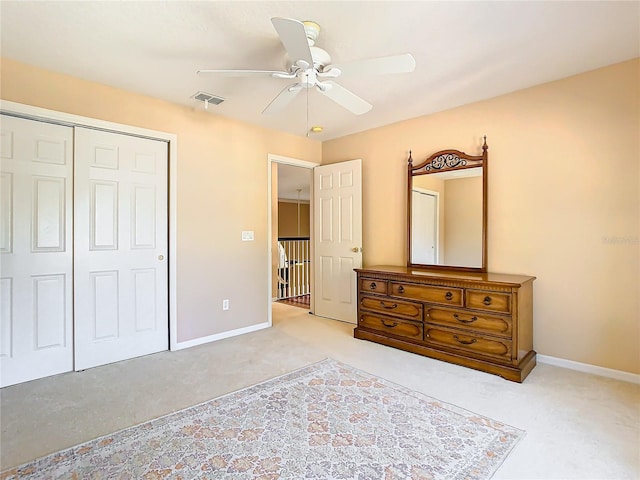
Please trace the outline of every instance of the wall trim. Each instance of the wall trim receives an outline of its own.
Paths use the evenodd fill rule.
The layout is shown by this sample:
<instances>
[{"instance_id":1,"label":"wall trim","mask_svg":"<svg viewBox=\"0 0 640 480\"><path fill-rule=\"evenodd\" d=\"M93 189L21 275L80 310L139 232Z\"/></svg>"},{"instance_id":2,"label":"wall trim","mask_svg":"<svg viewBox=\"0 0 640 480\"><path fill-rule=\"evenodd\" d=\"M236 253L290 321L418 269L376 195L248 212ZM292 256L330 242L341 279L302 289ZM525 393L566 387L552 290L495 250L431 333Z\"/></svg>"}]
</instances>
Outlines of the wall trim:
<instances>
[{"instance_id":1,"label":"wall trim","mask_svg":"<svg viewBox=\"0 0 640 480\"><path fill-rule=\"evenodd\" d=\"M169 350L176 350L177 340L177 219L177 174L178 170L177 135L172 133L159 131L96 119L0 99L0 112L29 119L72 126L80 126L166 141L169 146L169 170L168 174L169 190L168 212L169 218L168 228L169 232L168 258L169 262L168 294L169 302Z\"/></svg>"},{"instance_id":2,"label":"wall trim","mask_svg":"<svg viewBox=\"0 0 640 480\"><path fill-rule=\"evenodd\" d=\"M640 384L640 374L635 374L628 372L617 370L560 358L537 354L537 360L542 363L565 368L591 374L623 381L636 384Z\"/></svg>"},{"instance_id":3,"label":"wall trim","mask_svg":"<svg viewBox=\"0 0 640 480\"><path fill-rule=\"evenodd\" d=\"M216 341L231 337L237 336L256 331L271 327L271 322L265 322L263 323L254 325L216 334L181 342L176 342L171 350L180 350Z\"/></svg>"}]
</instances>

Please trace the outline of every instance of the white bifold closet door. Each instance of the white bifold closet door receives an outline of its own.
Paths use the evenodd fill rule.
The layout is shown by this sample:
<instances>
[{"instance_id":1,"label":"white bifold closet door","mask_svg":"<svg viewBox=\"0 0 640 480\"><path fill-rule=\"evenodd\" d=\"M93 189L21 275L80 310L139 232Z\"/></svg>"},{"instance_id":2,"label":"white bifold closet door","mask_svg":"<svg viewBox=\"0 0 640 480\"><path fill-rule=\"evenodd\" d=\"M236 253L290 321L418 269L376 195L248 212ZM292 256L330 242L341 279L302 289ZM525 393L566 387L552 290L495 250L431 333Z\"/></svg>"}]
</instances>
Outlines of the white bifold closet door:
<instances>
[{"instance_id":1,"label":"white bifold closet door","mask_svg":"<svg viewBox=\"0 0 640 480\"><path fill-rule=\"evenodd\" d=\"M80 370L168 349L168 260L167 176L168 146L166 142L83 128L75 128L74 218L74 240L75 369Z\"/></svg>"},{"instance_id":2,"label":"white bifold closet door","mask_svg":"<svg viewBox=\"0 0 640 480\"><path fill-rule=\"evenodd\" d=\"M72 370L73 366L72 245L72 208L73 128L1 115L0 163L0 386L6 386Z\"/></svg>"},{"instance_id":3,"label":"white bifold closet door","mask_svg":"<svg viewBox=\"0 0 640 480\"><path fill-rule=\"evenodd\" d=\"M74 370L79 370L168 349L168 287L167 254L168 243L167 190L168 146L166 142L83 128L65 126L1 115L0 170L0 387Z\"/></svg>"}]
</instances>

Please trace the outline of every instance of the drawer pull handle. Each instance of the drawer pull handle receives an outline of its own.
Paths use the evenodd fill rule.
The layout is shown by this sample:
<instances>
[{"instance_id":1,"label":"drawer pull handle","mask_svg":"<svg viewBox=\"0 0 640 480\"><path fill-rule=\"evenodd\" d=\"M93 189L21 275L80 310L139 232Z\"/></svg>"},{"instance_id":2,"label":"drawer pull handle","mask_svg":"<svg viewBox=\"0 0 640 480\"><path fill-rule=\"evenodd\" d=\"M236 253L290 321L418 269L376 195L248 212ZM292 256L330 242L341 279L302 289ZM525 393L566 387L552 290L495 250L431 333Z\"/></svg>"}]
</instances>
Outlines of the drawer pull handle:
<instances>
[{"instance_id":1,"label":"drawer pull handle","mask_svg":"<svg viewBox=\"0 0 640 480\"><path fill-rule=\"evenodd\" d=\"M451 300L453 297L453 296L452 292L447 292L445 296L446 301L447 300Z\"/></svg>"},{"instance_id":2,"label":"drawer pull handle","mask_svg":"<svg viewBox=\"0 0 640 480\"><path fill-rule=\"evenodd\" d=\"M454 339L461 344L465 345L469 345L473 344L477 342L477 339L466 340L462 340L456 335L454 335Z\"/></svg>"},{"instance_id":3,"label":"drawer pull handle","mask_svg":"<svg viewBox=\"0 0 640 480\"><path fill-rule=\"evenodd\" d=\"M398 293L402 293L400 294L404 293L405 290L403 286L399 286L398 291Z\"/></svg>"},{"instance_id":4,"label":"drawer pull handle","mask_svg":"<svg viewBox=\"0 0 640 480\"><path fill-rule=\"evenodd\" d=\"M458 314L453 314L454 318L460 322L466 324L472 323L478 320L477 316L474 316L467 320L459 317Z\"/></svg>"},{"instance_id":5,"label":"drawer pull handle","mask_svg":"<svg viewBox=\"0 0 640 480\"><path fill-rule=\"evenodd\" d=\"M370 288L371 290L375 290L377 287L376 283L375 282L371 282L370 284Z\"/></svg>"},{"instance_id":6,"label":"drawer pull handle","mask_svg":"<svg viewBox=\"0 0 640 480\"><path fill-rule=\"evenodd\" d=\"M391 305L390 306L385 304L383 301L380 301L381 306L386 309L394 309L398 307L399 306L395 303Z\"/></svg>"},{"instance_id":7,"label":"drawer pull handle","mask_svg":"<svg viewBox=\"0 0 640 480\"><path fill-rule=\"evenodd\" d=\"M392 323L394 324L389 324L383 319L381 319L382 324L386 327L391 328L395 327L399 324L396 322Z\"/></svg>"},{"instance_id":8,"label":"drawer pull handle","mask_svg":"<svg viewBox=\"0 0 640 480\"><path fill-rule=\"evenodd\" d=\"M487 305L491 305L492 300L490 296L486 296L483 300L483 304L489 306Z\"/></svg>"}]
</instances>

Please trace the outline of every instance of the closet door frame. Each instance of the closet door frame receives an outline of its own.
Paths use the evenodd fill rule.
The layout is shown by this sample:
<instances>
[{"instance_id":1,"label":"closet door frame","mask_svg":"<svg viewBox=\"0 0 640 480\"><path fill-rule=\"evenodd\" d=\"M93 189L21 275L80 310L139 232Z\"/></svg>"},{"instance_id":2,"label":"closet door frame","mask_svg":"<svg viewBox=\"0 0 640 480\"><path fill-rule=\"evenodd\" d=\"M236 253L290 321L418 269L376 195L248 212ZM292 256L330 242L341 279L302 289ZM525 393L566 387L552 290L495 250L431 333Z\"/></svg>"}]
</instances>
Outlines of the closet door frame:
<instances>
[{"instance_id":1,"label":"closet door frame","mask_svg":"<svg viewBox=\"0 0 640 480\"><path fill-rule=\"evenodd\" d=\"M77 126L91 128L169 142L169 163L168 180L169 198L168 202L169 260L168 296L169 306L169 350L178 350L184 347L177 342L177 291L176 287L177 245L177 150L177 135L171 133L158 131L71 114L4 100L0 100L0 113L16 116L28 119L64 125L73 127Z\"/></svg>"}]
</instances>

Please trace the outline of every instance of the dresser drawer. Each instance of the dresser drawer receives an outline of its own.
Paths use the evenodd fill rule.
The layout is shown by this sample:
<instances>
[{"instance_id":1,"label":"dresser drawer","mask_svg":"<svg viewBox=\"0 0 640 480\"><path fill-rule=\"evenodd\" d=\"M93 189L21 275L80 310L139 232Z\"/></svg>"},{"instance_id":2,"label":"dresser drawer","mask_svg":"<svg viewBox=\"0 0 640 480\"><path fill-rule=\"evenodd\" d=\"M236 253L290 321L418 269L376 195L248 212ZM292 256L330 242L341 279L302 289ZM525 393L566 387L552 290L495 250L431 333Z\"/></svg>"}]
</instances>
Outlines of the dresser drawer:
<instances>
[{"instance_id":1,"label":"dresser drawer","mask_svg":"<svg viewBox=\"0 0 640 480\"><path fill-rule=\"evenodd\" d=\"M359 313L358 327L381 331L386 334L404 337L422 341L423 337L423 323L407 321L399 319L368 314L366 313Z\"/></svg>"},{"instance_id":2,"label":"dresser drawer","mask_svg":"<svg viewBox=\"0 0 640 480\"><path fill-rule=\"evenodd\" d=\"M383 280L374 279L368 278L361 278L359 284L359 290L363 292L377 293L382 294L387 294L387 281Z\"/></svg>"},{"instance_id":3,"label":"dresser drawer","mask_svg":"<svg viewBox=\"0 0 640 480\"><path fill-rule=\"evenodd\" d=\"M506 313L511 313L511 295L507 293L500 293L468 289L466 292L466 307L481 310Z\"/></svg>"},{"instance_id":4,"label":"dresser drawer","mask_svg":"<svg viewBox=\"0 0 640 480\"><path fill-rule=\"evenodd\" d=\"M404 317L418 321L422 321L423 305L416 303L408 302L390 298L368 296L362 295L360 299L360 308L375 311L385 314Z\"/></svg>"},{"instance_id":5,"label":"dresser drawer","mask_svg":"<svg viewBox=\"0 0 640 480\"><path fill-rule=\"evenodd\" d=\"M451 347L466 352L470 352L481 355L508 361L511 359L511 341L481 336L479 335L462 333L458 331L431 327L430 325L425 325L425 342L437 346L442 346Z\"/></svg>"},{"instance_id":6,"label":"dresser drawer","mask_svg":"<svg viewBox=\"0 0 640 480\"><path fill-rule=\"evenodd\" d=\"M408 298L415 300L454 306L463 306L463 298L462 289L402 283L390 282L390 295L398 296Z\"/></svg>"},{"instance_id":7,"label":"dresser drawer","mask_svg":"<svg viewBox=\"0 0 640 480\"><path fill-rule=\"evenodd\" d=\"M425 321L436 324L452 327L460 327L466 330L481 333L486 333L504 336L510 338L512 334L512 321L510 317L503 317L490 315L462 310L436 308L427 306L425 313Z\"/></svg>"}]
</instances>

